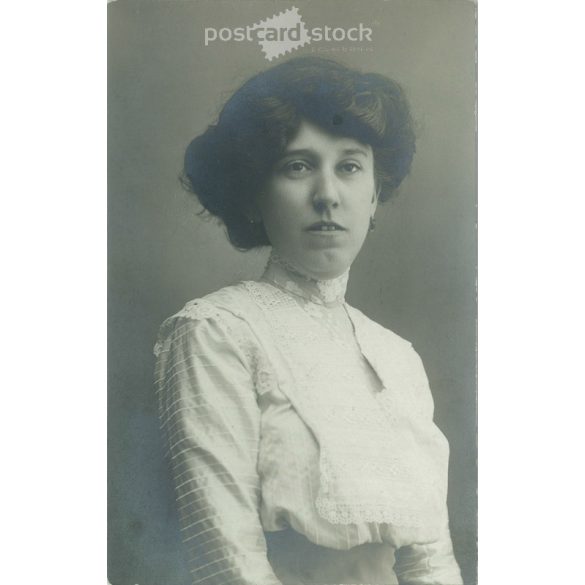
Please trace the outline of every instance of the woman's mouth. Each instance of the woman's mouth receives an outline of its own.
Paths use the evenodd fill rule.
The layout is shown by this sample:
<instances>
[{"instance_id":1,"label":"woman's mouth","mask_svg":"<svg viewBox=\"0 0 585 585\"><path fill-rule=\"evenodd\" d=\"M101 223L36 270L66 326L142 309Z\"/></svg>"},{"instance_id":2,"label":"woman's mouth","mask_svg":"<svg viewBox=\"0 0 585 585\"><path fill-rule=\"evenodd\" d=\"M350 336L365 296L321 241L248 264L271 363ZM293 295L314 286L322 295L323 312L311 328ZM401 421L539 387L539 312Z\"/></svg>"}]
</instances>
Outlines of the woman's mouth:
<instances>
[{"instance_id":1,"label":"woman's mouth","mask_svg":"<svg viewBox=\"0 0 585 585\"><path fill-rule=\"evenodd\" d=\"M345 228L335 222L325 221L320 221L310 225L307 229L307 231L316 232L324 232L345 231Z\"/></svg>"}]
</instances>

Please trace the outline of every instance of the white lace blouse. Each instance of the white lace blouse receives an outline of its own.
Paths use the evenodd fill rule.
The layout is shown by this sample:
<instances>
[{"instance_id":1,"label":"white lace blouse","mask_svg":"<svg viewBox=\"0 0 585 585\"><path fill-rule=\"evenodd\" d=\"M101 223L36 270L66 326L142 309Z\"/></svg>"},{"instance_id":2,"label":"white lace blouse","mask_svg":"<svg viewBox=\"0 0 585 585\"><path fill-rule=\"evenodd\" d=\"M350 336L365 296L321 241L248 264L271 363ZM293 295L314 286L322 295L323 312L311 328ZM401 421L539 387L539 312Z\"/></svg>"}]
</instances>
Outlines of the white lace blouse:
<instances>
[{"instance_id":1,"label":"white lace blouse","mask_svg":"<svg viewBox=\"0 0 585 585\"><path fill-rule=\"evenodd\" d=\"M155 350L157 358L156 379L162 425L171 458L183 535L195 584L213 585L268 585L317 582L279 571L267 554L266 535L292 529L318 550L355 551L382 544L398 552L395 565L393 556L379 557L375 585L391 583L457 585L462 581L452 550L446 505L448 442L432 421L433 405L422 363L410 344L344 302L347 274L330 281L311 281L273 255L261 281L241 283L188 303L181 311L163 323Z\"/></svg>"}]
</instances>

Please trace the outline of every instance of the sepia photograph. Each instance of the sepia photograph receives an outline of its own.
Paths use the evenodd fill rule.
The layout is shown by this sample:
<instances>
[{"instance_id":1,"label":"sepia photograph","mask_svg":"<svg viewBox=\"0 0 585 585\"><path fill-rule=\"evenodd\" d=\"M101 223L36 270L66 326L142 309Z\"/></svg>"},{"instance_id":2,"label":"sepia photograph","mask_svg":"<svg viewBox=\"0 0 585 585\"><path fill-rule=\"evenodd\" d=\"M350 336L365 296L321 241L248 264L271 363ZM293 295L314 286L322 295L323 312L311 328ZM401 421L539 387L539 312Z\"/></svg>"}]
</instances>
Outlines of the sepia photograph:
<instances>
[{"instance_id":1,"label":"sepia photograph","mask_svg":"<svg viewBox=\"0 0 585 585\"><path fill-rule=\"evenodd\" d=\"M108 583L116 585L477 585L477 4L467 0L113 0L108 6Z\"/></svg>"},{"instance_id":2,"label":"sepia photograph","mask_svg":"<svg viewBox=\"0 0 585 585\"><path fill-rule=\"evenodd\" d=\"M583 453L582 365L585 296L582 164L584 126L581 3L438 0L126 0L48 3L8 3L1 42L4 49L3 282L3 528L9 539L2 572L7 582L70 585L543 585L578 582L582 528L585 524Z\"/></svg>"}]
</instances>

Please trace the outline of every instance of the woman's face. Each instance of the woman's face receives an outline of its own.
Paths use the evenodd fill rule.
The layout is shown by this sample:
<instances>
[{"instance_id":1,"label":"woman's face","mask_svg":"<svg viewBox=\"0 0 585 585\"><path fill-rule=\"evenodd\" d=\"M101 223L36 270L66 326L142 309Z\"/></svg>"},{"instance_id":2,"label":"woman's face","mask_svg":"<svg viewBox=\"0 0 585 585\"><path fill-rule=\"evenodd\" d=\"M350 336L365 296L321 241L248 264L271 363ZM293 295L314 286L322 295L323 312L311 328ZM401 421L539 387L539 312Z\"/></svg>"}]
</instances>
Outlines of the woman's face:
<instances>
[{"instance_id":1,"label":"woman's face","mask_svg":"<svg viewBox=\"0 0 585 585\"><path fill-rule=\"evenodd\" d=\"M276 253L294 264L309 276L318 279L330 279L341 275L352 263L362 246L369 228L370 219L376 207L373 152L371 147L351 138L335 136L308 121L302 121L297 134L288 145L283 155L275 165L266 186L257 203L269 239Z\"/></svg>"}]
</instances>

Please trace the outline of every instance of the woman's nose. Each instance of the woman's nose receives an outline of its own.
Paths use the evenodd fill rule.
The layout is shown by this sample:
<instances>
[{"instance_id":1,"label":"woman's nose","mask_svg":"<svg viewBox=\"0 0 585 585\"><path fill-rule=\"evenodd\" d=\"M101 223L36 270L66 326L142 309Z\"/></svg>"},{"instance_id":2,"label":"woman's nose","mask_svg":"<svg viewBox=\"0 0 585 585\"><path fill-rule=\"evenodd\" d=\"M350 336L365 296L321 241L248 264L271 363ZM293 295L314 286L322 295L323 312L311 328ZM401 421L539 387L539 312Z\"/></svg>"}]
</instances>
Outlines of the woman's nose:
<instances>
[{"instance_id":1,"label":"woman's nose","mask_svg":"<svg viewBox=\"0 0 585 585\"><path fill-rule=\"evenodd\" d=\"M313 199L314 206L319 210L325 209L330 207L334 208L339 206L339 193L335 178L330 173L324 172L320 174L319 179L316 184Z\"/></svg>"}]
</instances>

